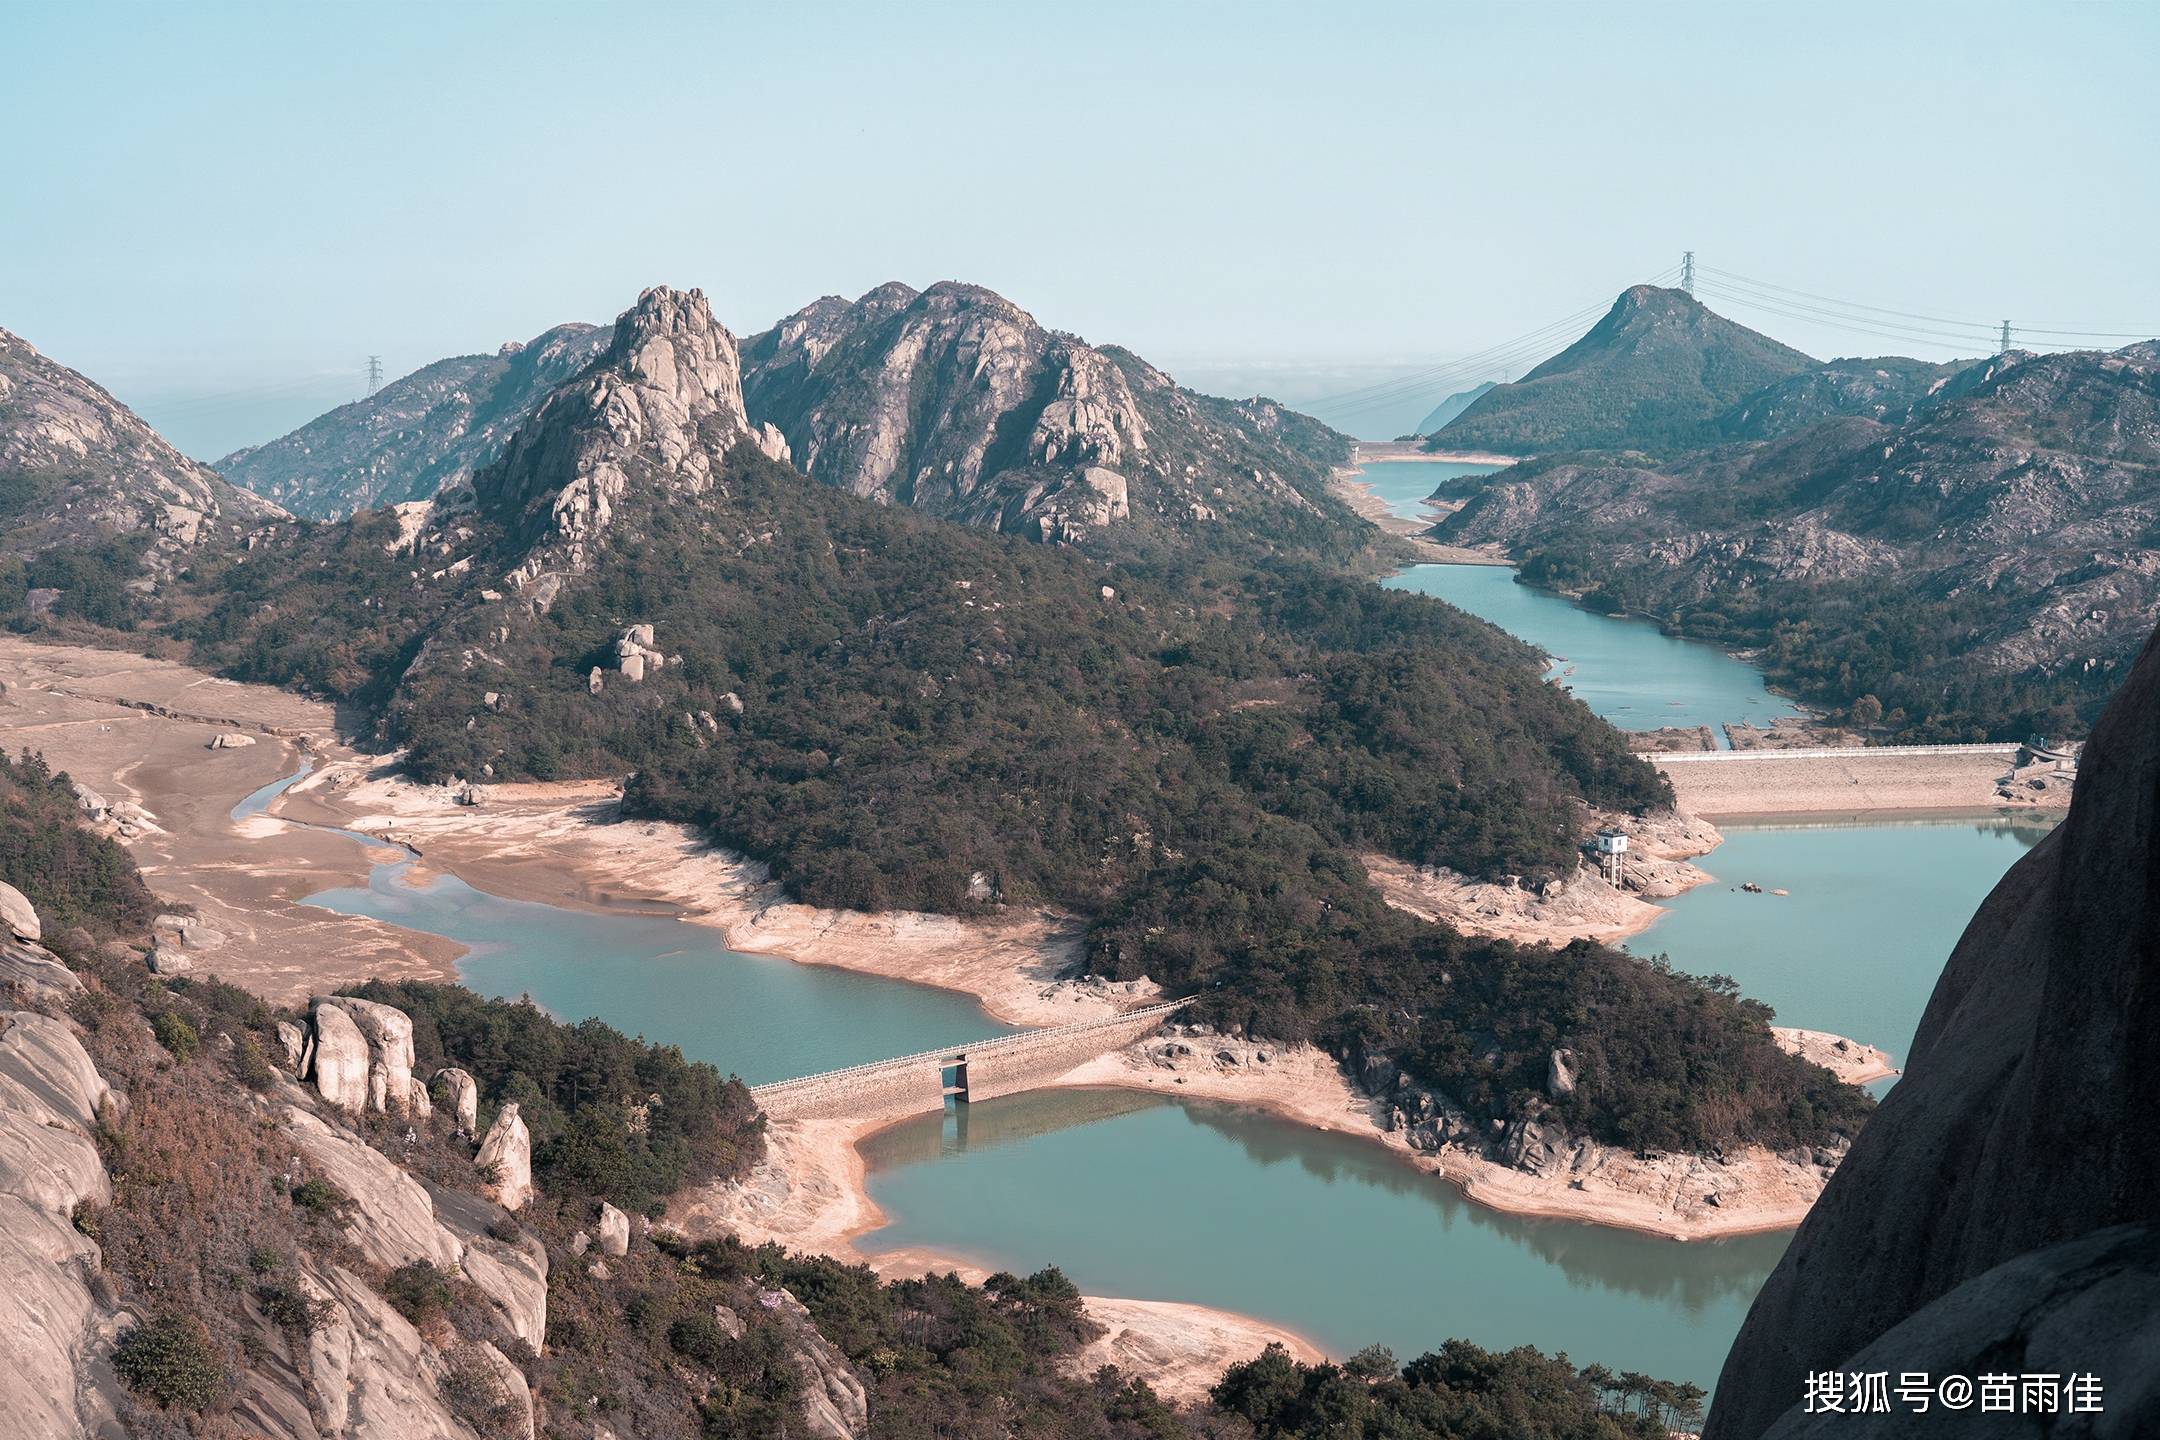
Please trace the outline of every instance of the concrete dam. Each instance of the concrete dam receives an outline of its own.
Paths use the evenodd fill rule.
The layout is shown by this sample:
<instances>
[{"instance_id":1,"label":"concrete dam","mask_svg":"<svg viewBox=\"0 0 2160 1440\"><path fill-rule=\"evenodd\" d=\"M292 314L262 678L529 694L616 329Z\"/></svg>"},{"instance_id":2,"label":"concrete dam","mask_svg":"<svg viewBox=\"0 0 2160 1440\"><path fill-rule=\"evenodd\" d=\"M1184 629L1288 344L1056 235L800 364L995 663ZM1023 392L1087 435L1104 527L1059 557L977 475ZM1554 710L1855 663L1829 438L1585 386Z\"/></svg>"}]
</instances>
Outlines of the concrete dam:
<instances>
[{"instance_id":1,"label":"concrete dam","mask_svg":"<svg viewBox=\"0 0 2160 1440\"><path fill-rule=\"evenodd\" d=\"M1011 1035L761 1085L750 1090L761 1109L774 1121L810 1118L891 1119L938 1110L948 1097L967 1100L992 1098L1048 1085L1085 1062L1124 1047L1157 1029L1167 1017L1192 1002L1179 999L1096 1020Z\"/></svg>"}]
</instances>

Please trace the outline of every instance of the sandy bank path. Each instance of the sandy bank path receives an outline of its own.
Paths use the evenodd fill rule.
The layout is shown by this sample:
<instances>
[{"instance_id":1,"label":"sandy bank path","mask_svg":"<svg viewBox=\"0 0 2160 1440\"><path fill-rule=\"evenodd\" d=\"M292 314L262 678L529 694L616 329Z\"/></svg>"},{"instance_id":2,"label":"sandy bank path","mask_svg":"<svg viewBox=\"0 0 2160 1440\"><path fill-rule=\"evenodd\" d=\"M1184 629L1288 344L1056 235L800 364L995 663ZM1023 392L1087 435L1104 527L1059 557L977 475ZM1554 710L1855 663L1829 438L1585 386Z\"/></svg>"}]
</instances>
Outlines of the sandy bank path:
<instances>
[{"instance_id":1,"label":"sandy bank path","mask_svg":"<svg viewBox=\"0 0 2160 1440\"><path fill-rule=\"evenodd\" d=\"M442 869L491 894L599 912L670 913L720 930L731 948L949 989L976 997L993 1016L1012 1025L1049 1026L1105 1017L1156 998L1155 986L1067 979L1080 960L1080 926L1047 910L978 921L916 912L858 912L821 909L790 901L761 865L712 846L682 824L621 819L619 785L606 781L482 786L480 805L462 805L449 787L420 785L349 760L329 763L281 797L274 813L391 836L422 851L421 873Z\"/></svg>"},{"instance_id":2,"label":"sandy bank path","mask_svg":"<svg viewBox=\"0 0 2160 1440\"><path fill-rule=\"evenodd\" d=\"M336 745L332 707L266 687L234 684L177 664L103 650L32 644L18 637L0 635L0 746L33 750L110 804L140 806L147 818L100 825L126 845L158 898L177 908L189 907L216 942L188 952L193 965L284 1004L329 986L365 978L451 978L455 943L341 916L298 903L320 890L364 882L379 852L359 842L258 817L236 823L229 813L247 794L297 769L311 753L350 754ZM236 748L210 748L220 736L252 741Z\"/></svg>"},{"instance_id":3,"label":"sandy bank path","mask_svg":"<svg viewBox=\"0 0 2160 1440\"><path fill-rule=\"evenodd\" d=\"M1374 494L1355 468L1336 469L1330 480L1330 492L1360 516L1413 549L1417 560L1427 563L1509 566L1513 563L1498 547L1464 547L1439 543L1425 533L1457 505L1426 502L1427 518L1417 519L1398 515L1386 502Z\"/></svg>"}]
</instances>

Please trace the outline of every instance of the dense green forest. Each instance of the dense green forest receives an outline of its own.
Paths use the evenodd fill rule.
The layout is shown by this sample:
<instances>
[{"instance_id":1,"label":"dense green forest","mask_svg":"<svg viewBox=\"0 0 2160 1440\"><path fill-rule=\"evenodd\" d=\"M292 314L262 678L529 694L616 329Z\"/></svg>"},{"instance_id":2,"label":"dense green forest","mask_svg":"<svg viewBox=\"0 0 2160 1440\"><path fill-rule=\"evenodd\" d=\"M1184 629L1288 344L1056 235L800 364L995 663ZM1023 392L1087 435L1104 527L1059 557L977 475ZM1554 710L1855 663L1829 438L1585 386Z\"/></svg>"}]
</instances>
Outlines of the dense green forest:
<instances>
[{"instance_id":1,"label":"dense green forest","mask_svg":"<svg viewBox=\"0 0 2160 1440\"><path fill-rule=\"evenodd\" d=\"M65 772L54 772L41 755L27 751L13 760L0 750L0 878L20 890L36 909L49 943L78 930L94 942L147 929L157 905L123 846L80 825L80 805Z\"/></svg>"},{"instance_id":2,"label":"dense green forest","mask_svg":"<svg viewBox=\"0 0 2160 1440\"><path fill-rule=\"evenodd\" d=\"M470 580L519 554L509 523L491 536L477 519L470 571L432 583L386 546L382 519L293 530L285 543L204 571L206 605L172 630L232 674L301 682L378 707L422 779L548 777L631 772L630 812L685 821L762 860L806 902L846 908L977 912L998 904L1051 904L1090 920L1090 966L1203 996L1203 1012L1256 1034L1392 1055L1475 1117L1508 1120L1538 1101L1551 1048L1593 1057L1563 1120L1602 1141L1648 1147L1817 1142L1856 1126L1865 1100L1773 1047L1760 1011L1607 948L1550 953L1467 939L1384 907L1354 857L1368 849L1481 875L1556 873L1572 868L1584 803L1636 812L1668 801L1665 782L1580 704L1542 681L1531 649L1451 607L1309 561L1250 566L1231 550L1193 550L1121 565L855 501L738 446L721 471L722 509L656 504L617 520L637 533L539 615L507 624ZM618 673L613 644L631 623L650 623L669 662L633 685Z\"/></svg>"}]
</instances>

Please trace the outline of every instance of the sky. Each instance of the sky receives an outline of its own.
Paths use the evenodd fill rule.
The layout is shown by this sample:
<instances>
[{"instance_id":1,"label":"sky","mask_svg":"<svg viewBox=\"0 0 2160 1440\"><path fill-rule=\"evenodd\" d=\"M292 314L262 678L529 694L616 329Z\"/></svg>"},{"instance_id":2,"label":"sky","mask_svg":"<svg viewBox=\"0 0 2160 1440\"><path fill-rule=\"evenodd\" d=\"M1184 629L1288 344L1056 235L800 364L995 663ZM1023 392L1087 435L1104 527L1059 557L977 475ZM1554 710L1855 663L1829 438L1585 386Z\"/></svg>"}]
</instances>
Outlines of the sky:
<instances>
[{"instance_id":1,"label":"sky","mask_svg":"<svg viewBox=\"0 0 2160 1440\"><path fill-rule=\"evenodd\" d=\"M1202 388L1273 393L1364 434L1395 434L1479 367L1438 368L1603 304L1696 251L1713 306L1815 354L1984 354L1977 327L2005 318L2061 330L2159 331L2160 5L1844 4L846 4L134 4L16 0L0 7L0 98L11 136L0 170L0 324L109 387L196 456L263 441L362 391L369 354L394 376L446 355L488 350L569 319L608 320L652 283L703 287L726 324L749 334L820 295L957 278L997 288L1050 326L1125 345Z\"/></svg>"}]
</instances>

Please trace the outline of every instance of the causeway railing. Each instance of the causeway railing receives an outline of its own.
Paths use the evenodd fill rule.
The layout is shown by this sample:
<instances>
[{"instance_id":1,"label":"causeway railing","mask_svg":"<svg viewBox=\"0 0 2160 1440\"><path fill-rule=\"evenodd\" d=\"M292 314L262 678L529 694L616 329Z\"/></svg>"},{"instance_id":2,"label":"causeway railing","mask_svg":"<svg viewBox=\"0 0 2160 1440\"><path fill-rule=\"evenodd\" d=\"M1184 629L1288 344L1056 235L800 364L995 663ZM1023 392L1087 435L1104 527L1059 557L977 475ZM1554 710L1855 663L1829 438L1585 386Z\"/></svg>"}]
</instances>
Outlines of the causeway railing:
<instances>
[{"instance_id":1,"label":"causeway railing","mask_svg":"<svg viewBox=\"0 0 2160 1440\"><path fill-rule=\"evenodd\" d=\"M980 1041L947 1046L768 1083L750 1088L753 1096L773 1095L846 1076L859 1075L945 1057L964 1052L971 1056L1114 1027L1151 1017L1165 1017L1191 1004L1196 997L1188 997L1072 1024L1025 1031Z\"/></svg>"},{"instance_id":2,"label":"causeway railing","mask_svg":"<svg viewBox=\"0 0 2160 1440\"><path fill-rule=\"evenodd\" d=\"M1637 752L1637 757L1655 763L1687 763L1709 761L1764 761L1833 758L1879 758L1931 754L2014 754L2023 747L2014 741L1979 743L1899 746L1871 746L1783 749L1726 750L1719 751Z\"/></svg>"}]
</instances>

